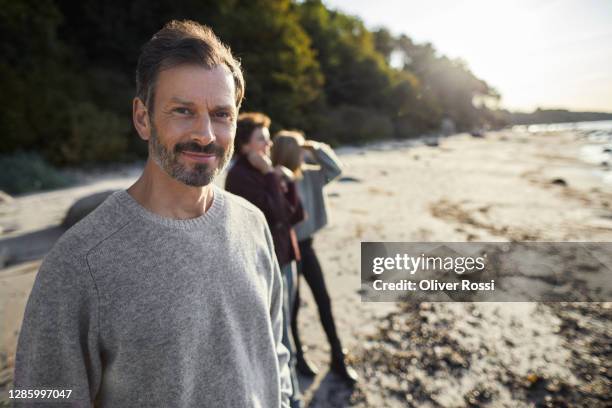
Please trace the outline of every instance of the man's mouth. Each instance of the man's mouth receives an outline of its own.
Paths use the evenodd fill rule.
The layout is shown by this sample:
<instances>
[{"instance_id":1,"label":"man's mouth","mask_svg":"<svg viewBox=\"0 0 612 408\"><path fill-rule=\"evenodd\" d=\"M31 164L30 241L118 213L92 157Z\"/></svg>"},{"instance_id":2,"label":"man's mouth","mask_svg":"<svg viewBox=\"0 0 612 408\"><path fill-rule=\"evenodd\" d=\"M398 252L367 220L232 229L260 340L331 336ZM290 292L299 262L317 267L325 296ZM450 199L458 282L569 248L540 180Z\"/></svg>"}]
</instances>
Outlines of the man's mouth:
<instances>
[{"instance_id":1,"label":"man's mouth","mask_svg":"<svg viewBox=\"0 0 612 408\"><path fill-rule=\"evenodd\" d=\"M189 159L198 162L205 163L209 163L213 161L217 158L217 155L213 153L202 153L187 151L182 151L181 153Z\"/></svg>"}]
</instances>

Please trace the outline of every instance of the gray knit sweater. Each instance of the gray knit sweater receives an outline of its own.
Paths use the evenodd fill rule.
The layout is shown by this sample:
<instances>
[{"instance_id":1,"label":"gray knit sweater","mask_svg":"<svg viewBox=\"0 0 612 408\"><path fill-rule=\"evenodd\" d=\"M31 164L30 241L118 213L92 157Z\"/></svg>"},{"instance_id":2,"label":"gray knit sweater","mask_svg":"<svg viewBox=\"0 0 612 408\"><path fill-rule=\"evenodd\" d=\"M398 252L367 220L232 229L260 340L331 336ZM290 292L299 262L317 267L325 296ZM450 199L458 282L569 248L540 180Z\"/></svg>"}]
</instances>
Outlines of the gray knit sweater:
<instances>
[{"instance_id":1,"label":"gray knit sweater","mask_svg":"<svg viewBox=\"0 0 612 408\"><path fill-rule=\"evenodd\" d=\"M291 388L288 372L288 352L281 343L282 325L282 282L269 231L262 213L248 202L215 187L213 204L203 216L187 220L176 220L162 217L143 208L124 190L115 193L91 214L68 231L46 257L38 274L27 305L16 356L15 389L72 389L66 406L87 406L122 407L287 407Z\"/></svg>"}]
</instances>

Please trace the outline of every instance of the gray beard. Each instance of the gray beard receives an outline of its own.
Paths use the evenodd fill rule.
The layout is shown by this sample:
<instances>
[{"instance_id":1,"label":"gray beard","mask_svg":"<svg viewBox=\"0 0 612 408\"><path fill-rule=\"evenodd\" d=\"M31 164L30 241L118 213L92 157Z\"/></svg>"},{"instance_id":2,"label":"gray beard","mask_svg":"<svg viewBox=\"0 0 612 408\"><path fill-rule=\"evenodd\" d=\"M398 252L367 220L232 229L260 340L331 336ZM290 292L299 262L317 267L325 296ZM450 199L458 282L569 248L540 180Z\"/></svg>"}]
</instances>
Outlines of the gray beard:
<instances>
[{"instance_id":1,"label":"gray beard","mask_svg":"<svg viewBox=\"0 0 612 408\"><path fill-rule=\"evenodd\" d=\"M154 126L151 130L151 136L149 142L149 157L167 174L171 177L189 186L202 187L211 183L214 179L224 168L233 154L233 143L230 147L224 151L224 154L218 156L219 160L218 166L214 167L204 163L197 163L191 168L183 164L179 160L180 152L168 149L159 142L158 136Z\"/></svg>"}]
</instances>

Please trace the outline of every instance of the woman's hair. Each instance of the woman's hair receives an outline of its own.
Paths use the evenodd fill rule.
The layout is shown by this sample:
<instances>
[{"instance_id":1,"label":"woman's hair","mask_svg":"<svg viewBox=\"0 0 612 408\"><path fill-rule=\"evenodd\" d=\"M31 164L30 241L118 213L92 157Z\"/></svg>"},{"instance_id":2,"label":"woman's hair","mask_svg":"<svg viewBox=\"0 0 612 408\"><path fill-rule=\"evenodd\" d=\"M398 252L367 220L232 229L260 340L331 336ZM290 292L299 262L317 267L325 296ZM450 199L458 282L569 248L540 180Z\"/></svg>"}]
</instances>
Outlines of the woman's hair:
<instances>
[{"instance_id":1,"label":"woman's hair","mask_svg":"<svg viewBox=\"0 0 612 408\"><path fill-rule=\"evenodd\" d=\"M304 143L304 137L302 133L298 131L281 130L274 136L271 151L271 161L274 166L281 165L287 168L293 172L295 176L300 177L301 173L302 156L301 147Z\"/></svg>"},{"instance_id":2,"label":"woman's hair","mask_svg":"<svg viewBox=\"0 0 612 408\"><path fill-rule=\"evenodd\" d=\"M240 114L237 120L237 127L234 142L234 155L237 157L242 154L242 147L250 142L253 133L257 128L264 127L270 128L271 120L266 114L258 112L245 112Z\"/></svg>"}]
</instances>

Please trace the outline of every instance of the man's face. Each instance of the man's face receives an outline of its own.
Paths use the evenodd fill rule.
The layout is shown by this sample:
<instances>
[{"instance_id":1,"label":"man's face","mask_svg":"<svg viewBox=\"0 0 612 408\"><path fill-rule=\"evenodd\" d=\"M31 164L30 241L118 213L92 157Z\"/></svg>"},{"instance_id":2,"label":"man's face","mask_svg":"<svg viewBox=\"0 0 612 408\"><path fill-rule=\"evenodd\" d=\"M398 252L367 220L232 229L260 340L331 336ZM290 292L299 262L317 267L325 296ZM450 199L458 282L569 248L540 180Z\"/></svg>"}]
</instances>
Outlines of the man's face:
<instances>
[{"instance_id":1,"label":"man's face","mask_svg":"<svg viewBox=\"0 0 612 408\"><path fill-rule=\"evenodd\" d=\"M230 72L225 66L218 66L211 69L194 65L182 65L159 72L156 84L153 113L149 116L151 127L149 142L149 154L151 159L170 176L187 185L200 187L209 184L231 158L233 151L233 139L236 129L235 85Z\"/></svg>"},{"instance_id":2,"label":"man's face","mask_svg":"<svg viewBox=\"0 0 612 408\"><path fill-rule=\"evenodd\" d=\"M269 156L270 154L270 148L272 144L270 137L269 129L266 127L257 127L252 133L248 143L242 146L243 153L247 154L251 152L257 152Z\"/></svg>"}]
</instances>

